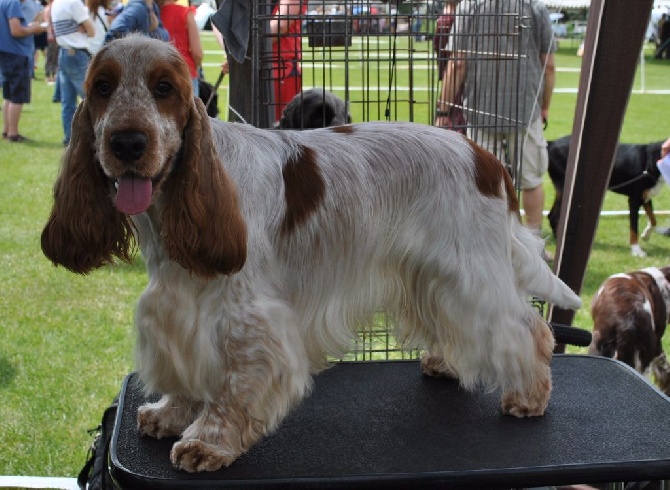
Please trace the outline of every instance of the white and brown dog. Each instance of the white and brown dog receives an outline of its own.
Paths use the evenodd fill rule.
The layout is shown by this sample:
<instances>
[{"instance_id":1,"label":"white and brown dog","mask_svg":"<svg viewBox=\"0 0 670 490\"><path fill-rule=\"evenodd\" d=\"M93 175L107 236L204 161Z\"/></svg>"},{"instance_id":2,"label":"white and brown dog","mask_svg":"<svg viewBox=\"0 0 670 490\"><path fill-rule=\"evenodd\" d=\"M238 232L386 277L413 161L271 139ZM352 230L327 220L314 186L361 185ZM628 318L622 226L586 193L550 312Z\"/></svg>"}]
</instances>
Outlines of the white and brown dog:
<instances>
[{"instance_id":1,"label":"white and brown dog","mask_svg":"<svg viewBox=\"0 0 670 490\"><path fill-rule=\"evenodd\" d=\"M572 310L581 306L580 298L557 278L541 258L543 242L521 224L516 192L502 163L458 133L412 123L371 123L305 131L274 131L210 120L202 103L193 97L188 67L172 45L133 34L104 46L92 59L85 83L85 97L74 116L72 141L65 152L55 188L52 212L42 234L42 249L49 259L81 275L117 259L132 261L134 240L138 242L150 279L136 311L137 342L136 359L139 374L148 391L163 393L161 401L139 408L139 432L152 437L181 436L170 452L174 466L189 471L214 470L231 463L277 425L309 391L313 374L327 366L327 356L340 357L352 347L357 328L382 308L397 320L396 337L427 350L423 365L426 374L453 374L465 388L500 388L502 412L520 417L543 415L551 393L550 365L554 340L549 326L527 301L533 295Z\"/></svg>"},{"instance_id":2,"label":"white and brown dog","mask_svg":"<svg viewBox=\"0 0 670 490\"><path fill-rule=\"evenodd\" d=\"M591 308L594 327L592 342L588 353L617 359L629 365L641 373L645 373L651 368L659 386L666 394L670 394L670 371L661 343L668 321L670 310L670 266L659 269L652 267L633 272L616 274L606 279L593 298Z\"/></svg>"}]
</instances>

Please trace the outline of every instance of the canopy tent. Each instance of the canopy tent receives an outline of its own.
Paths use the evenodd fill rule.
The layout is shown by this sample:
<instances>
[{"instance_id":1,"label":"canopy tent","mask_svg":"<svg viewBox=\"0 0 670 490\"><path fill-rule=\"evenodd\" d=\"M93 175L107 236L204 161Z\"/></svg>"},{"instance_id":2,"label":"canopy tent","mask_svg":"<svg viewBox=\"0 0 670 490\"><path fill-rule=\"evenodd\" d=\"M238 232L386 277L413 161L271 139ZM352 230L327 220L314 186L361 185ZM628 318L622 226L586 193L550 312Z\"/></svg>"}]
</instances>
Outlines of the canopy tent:
<instances>
[{"instance_id":1,"label":"canopy tent","mask_svg":"<svg viewBox=\"0 0 670 490\"><path fill-rule=\"evenodd\" d=\"M544 3L547 7L554 9L582 8L587 8L590 6L591 0L545 0Z\"/></svg>"},{"instance_id":2,"label":"canopy tent","mask_svg":"<svg viewBox=\"0 0 670 490\"><path fill-rule=\"evenodd\" d=\"M590 6L592 0L544 0L544 4L548 7L554 9L586 8ZM653 8L670 8L670 0L655 0L653 3Z\"/></svg>"}]
</instances>

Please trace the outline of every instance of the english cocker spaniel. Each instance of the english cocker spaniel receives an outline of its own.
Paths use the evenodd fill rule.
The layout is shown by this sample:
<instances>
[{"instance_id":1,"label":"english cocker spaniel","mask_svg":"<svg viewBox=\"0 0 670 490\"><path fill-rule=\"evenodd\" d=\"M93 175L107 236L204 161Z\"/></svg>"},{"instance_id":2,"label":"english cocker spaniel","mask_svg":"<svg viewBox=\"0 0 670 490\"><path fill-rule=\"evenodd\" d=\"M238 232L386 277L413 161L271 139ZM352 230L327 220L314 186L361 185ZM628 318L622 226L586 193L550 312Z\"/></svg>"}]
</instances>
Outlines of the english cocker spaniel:
<instances>
[{"instance_id":1,"label":"english cocker spaniel","mask_svg":"<svg viewBox=\"0 0 670 490\"><path fill-rule=\"evenodd\" d=\"M81 275L117 259L131 261L136 239L150 278L136 310L136 365L147 391L163 393L161 401L138 409L139 433L153 437L180 436L169 456L176 467L191 472L217 469L230 464L277 425L310 390L312 375L327 366L327 356L340 357L350 348L358 326L382 308L397 320L397 339L427 349L421 365L426 374L457 377L464 388L501 388L503 412L519 417L543 415L551 390L550 360L554 341L550 328L526 300L531 294L566 308L579 308L581 300L551 272L541 257L542 242L520 224L517 196L505 168L492 156L458 133L412 123L369 123L306 131L275 131L211 120L193 94L188 68L171 44L134 35L109 43L92 59L85 83L85 97L74 117L72 138L55 185L53 209L42 233L42 250L51 261Z\"/></svg>"}]
</instances>

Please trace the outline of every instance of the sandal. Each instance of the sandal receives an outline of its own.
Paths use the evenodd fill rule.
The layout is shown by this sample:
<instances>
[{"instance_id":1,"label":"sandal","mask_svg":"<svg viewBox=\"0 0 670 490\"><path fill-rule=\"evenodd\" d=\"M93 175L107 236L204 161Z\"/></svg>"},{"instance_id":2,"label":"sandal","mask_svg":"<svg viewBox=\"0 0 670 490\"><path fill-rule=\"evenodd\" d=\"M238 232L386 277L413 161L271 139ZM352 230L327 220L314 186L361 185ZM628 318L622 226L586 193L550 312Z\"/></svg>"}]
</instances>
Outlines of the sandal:
<instances>
[{"instance_id":1,"label":"sandal","mask_svg":"<svg viewBox=\"0 0 670 490\"><path fill-rule=\"evenodd\" d=\"M29 139L23 136L24 135L16 134L18 135L8 136L7 135L7 140L9 140L11 142L15 142L20 143L24 142L28 140Z\"/></svg>"}]
</instances>

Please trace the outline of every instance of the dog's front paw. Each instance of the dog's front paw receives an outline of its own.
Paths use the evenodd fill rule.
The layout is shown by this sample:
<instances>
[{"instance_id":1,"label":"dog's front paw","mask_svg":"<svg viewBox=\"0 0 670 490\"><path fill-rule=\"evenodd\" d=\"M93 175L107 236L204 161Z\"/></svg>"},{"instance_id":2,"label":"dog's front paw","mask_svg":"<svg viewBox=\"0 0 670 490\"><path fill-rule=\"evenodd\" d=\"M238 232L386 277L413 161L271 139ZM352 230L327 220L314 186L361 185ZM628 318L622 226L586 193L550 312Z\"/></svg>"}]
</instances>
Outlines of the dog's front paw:
<instances>
[{"instance_id":1,"label":"dog's front paw","mask_svg":"<svg viewBox=\"0 0 670 490\"><path fill-rule=\"evenodd\" d=\"M180 441L174 444L170 454L171 461L175 468L189 472L215 471L223 467L229 466L241 454L228 450L224 447L207 443L196 439L189 439Z\"/></svg>"},{"instance_id":2,"label":"dog's front paw","mask_svg":"<svg viewBox=\"0 0 670 490\"><path fill-rule=\"evenodd\" d=\"M154 437L158 439L165 437L177 436L181 434L183 427L182 425L171 424L166 416L165 411L152 404L141 406L138 410L138 430L140 435Z\"/></svg>"},{"instance_id":3,"label":"dog's front paw","mask_svg":"<svg viewBox=\"0 0 670 490\"><path fill-rule=\"evenodd\" d=\"M641 234L641 238L646 241L648 241L656 227L651 225L649 222Z\"/></svg>"},{"instance_id":4,"label":"dog's front paw","mask_svg":"<svg viewBox=\"0 0 670 490\"><path fill-rule=\"evenodd\" d=\"M642 249L639 244L635 244L631 245L631 254L636 257L640 257L642 258L647 256L647 255Z\"/></svg>"}]
</instances>

